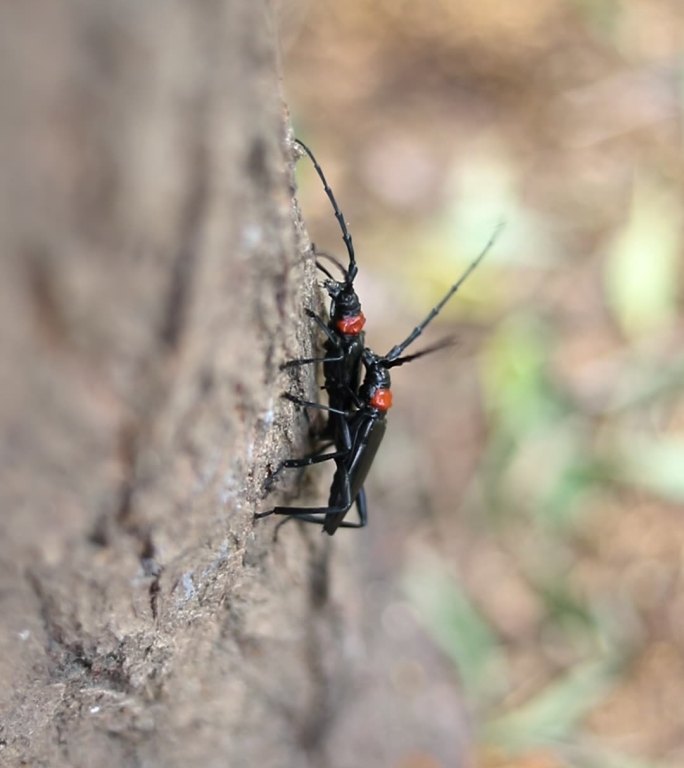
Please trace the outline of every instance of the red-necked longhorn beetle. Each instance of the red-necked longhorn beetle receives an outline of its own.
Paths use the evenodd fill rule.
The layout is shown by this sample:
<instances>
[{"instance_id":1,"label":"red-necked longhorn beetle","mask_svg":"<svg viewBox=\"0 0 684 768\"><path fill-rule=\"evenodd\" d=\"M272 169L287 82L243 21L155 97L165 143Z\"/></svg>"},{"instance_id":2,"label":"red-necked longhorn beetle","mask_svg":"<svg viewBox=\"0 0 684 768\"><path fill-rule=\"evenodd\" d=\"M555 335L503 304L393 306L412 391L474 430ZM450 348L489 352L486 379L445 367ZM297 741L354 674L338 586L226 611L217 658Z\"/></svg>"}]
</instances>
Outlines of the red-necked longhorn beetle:
<instances>
[{"instance_id":1,"label":"red-necked longhorn beetle","mask_svg":"<svg viewBox=\"0 0 684 768\"><path fill-rule=\"evenodd\" d=\"M335 451L328 453L323 452L330 446L325 446L306 457L284 461L280 468L300 468L330 460L335 462L336 468L332 482L327 507L278 507L254 516L259 518L274 514L320 525L327 534L333 535L338 528L361 528L367 524L367 504L363 486L383 438L386 427L386 414L392 404L391 384L389 370L452 344L453 340L448 338L412 355L402 356L403 352L420 336L428 325L439 313L492 247L501 229L500 224L483 250L423 320L402 342L396 345L384 356L380 356L365 347L360 357L366 372L358 394L350 391L350 399L355 403L353 408L344 410L305 401L290 395L285 396L297 405L324 409L330 411L330 418L335 424ZM358 510L358 522L345 521L345 516L355 502Z\"/></svg>"},{"instance_id":2,"label":"red-necked longhorn beetle","mask_svg":"<svg viewBox=\"0 0 684 768\"><path fill-rule=\"evenodd\" d=\"M352 238L334 195L319 164L310 149L302 142L296 139L295 144L308 155L322 183L340 227L348 256L348 264L346 268L335 258L326 254L318 253L317 266L327 277L324 284L331 301L328 323L310 309L305 310L326 336L323 357L303 358L283 363L283 369L321 362L323 366L324 384L331 411L347 412L354 406L354 398L359 388L361 372L361 359L365 344L365 335L363 331L365 321L360 302L354 288L354 281L358 272ZM343 274L343 280L337 280L320 262L320 258L326 258L337 266ZM331 418L320 437L335 441L336 420Z\"/></svg>"}]
</instances>

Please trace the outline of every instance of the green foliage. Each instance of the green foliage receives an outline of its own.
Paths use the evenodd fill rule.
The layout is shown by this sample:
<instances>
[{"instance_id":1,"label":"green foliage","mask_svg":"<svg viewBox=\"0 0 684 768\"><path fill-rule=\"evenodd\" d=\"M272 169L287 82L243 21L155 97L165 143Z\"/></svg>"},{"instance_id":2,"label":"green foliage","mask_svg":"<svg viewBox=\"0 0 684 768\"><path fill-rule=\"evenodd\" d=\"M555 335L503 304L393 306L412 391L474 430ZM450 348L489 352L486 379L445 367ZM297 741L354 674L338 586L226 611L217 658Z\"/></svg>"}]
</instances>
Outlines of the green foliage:
<instances>
[{"instance_id":1,"label":"green foliage","mask_svg":"<svg viewBox=\"0 0 684 768\"><path fill-rule=\"evenodd\" d=\"M631 214L625 225L618 231L608 249L606 265L606 300L624 334L635 338L663 327L672 321L676 314L678 273L681 247L681 203L662 188L639 178L635 184Z\"/></svg>"},{"instance_id":2,"label":"green foliage","mask_svg":"<svg viewBox=\"0 0 684 768\"><path fill-rule=\"evenodd\" d=\"M627 434L622 433L613 446L613 465L614 477L618 481L650 491L665 500L675 503L684 503L684 438Z\"/></svg>"},{"instance_id":3,"label":"green foliage","mask_svg":"<svg viewBox=\"0 0 684 768\"><path fill-rule=\"evenodd\" d=\"M643 416L652 409L677 401L684 381L684 354L667 355L647 341L668 328L676 312L680 220L669 196L640 181L635 192L632 216L607 249L605 276L605 300L626 339L624 350L613 364L601 398L589 403L572 396L551 369L558 342L558 328L535 306L509 313L487 338L480 357L483 400L489 426L480 482L485 508L478 510L478 526L492 526L482 533L504 541L518 538L523 530L530 549L519 553L520 571L542 607L540 633L561 646L567 659L574 659L522 703L500 712L511 691L511 673L505 642L445 567L434 563L413 565L405 588L430 634L458 668L467 695L482 715L482 740L512 753L540 747L551 747L572 766L591 768L652 768L656 766L614 753L587 737L582 721L613 688L640 638L619 624L609 604L591 602L590 596L575 588L572 575L577 556L574 539L593 506L621 487L636 487L669 502L684 503L684 441L646 429Z\"/></svg>"},{"instance_id":4,"label":"green foliage","mask_svg":"<svg viewBox=\"0 0 684 768\"><path fill-rule=\"evenodd\" d=\"M506 669L501 647L495 633L444 567L436 563L424 561L413 565L405 575L404 584L405 591L434 640L455 665L459 672L464 689L473 702L495 701L507 690Z\"/></svg>"},{"instance_id":5,"label":"green foliage","mask_svg":"<svg viewBox=\"0 0 684 768\"><path fill-rule=\"evenodd\" d=\"M490 721L485 730L485 736L488 742L516 751L535 746L552 744L572 737L581 721L589 712L610 690L615 678L615 665L610 659L578 665L565 675L545 688L540 693L512 712Z\"/></svg>"}]
</instances>

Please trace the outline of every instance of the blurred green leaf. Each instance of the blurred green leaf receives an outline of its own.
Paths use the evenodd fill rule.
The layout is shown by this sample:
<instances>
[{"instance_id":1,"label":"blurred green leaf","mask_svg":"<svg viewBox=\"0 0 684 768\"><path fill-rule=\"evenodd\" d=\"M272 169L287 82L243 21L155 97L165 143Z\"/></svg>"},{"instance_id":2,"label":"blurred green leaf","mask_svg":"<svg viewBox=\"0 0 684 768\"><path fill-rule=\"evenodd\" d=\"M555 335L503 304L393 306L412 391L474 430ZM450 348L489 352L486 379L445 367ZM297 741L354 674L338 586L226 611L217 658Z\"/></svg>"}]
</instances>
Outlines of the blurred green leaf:
<instances>
[{"instance_id":1,"label":"blurred green leaf","mask_svg":"<svg viewBox=\"0 0 684 768\"><path fill-rule=\"evenodd\" d=\"M569 416L537 427L536 431L511 438L508 452L497 454L497 464L492 465L492 446L490 446L488 460L490 474L494 477L489 482L501 487L509 509L513 498L517 499L536 520L546 527L562 531L574 523L581 501L595 486L595 469L587 455L587 436L582 420Z\"/></svg>"},{"instance_id":2,"label":"blurred green leaf","mask_svg":"<svg viewBox=\"0 0 684 768\"><path fill-rule=\"evenodd\" d=\"M611 455L613 479L648 490L667 500L679 503L684 502L684 438L662 437L655 438L634 434L621 434L612 445Z\"/></svg>"},{"instance_id":3,"label":"blurred green leaf","mask_svg":"<svg viewBox=\"0 0 684 768\"><path fill-rule=\"evenodd\" d=\"M517 437L529 434L541 427L555 421L567 411L548 378L546 370L549 354L550 342L547 331L538 318L529 315L516 317L501 325L490 337L481 357L481 367L486 403L495 420L495 427Z\"/></svg>"},{"instance_id":4,"label":"blurred green leaf","mask_svg":"<svg viewBox=\"0 0 684 768\"><path fill-rule=\"evenodd\" d=\"M518 222L526 217L520 206L513 173L514 167L505 147L496 139L488 138L479 143L473 142L467 157L459 159L452 172L450 202L440 221L442 233L450 243L475 253L484 244L499 221L503 219Z\"/></svg>"},{"instance_id":5,"label":"blurred green leaf","mask_svg":"<svg viewBox=\"0 0 684 768\"><path fill-rule=\"evenodd\" d=\"M559 681L550 685L528 703L488 724L484 734L488 741L508 749L519 749L552 743L569 737L587 714L608 692L612 686L615 675L615 663L611 661L600 661L580 665Z\"/></svg>"},{"instance_id":6,"label":"blurred green leaf","mask_svg":"<svg viewBox=\"0 0 684 768\"><path fill-rule=\"evenodd\" d=\"M491 419L491 433L484 467L487 477L485 484L490 512L505 511L508 517L516 502L533 511L542 523L562 527L573 520L581 498L592 488L596 469L587 455L588 430L584 419L576 414L548 374L548 361L552 342L547 329L536 316L526 315L513 318L501 325L488 341L481 357L481 367L486 407Z\"/></svg>"},{"instance_id":7,"label":"blurred green leaf","mask_svg":"<svg viewBox=\"0 0 684 768\"><path fill-rule=\"evenodd\" d=\"M630 219L608 248L605 277L607 303L623 331L630 336L637 336L661 327L674 318L676 311L679 259L681 245L681 224L680 203L665 191L642 179L636 181L635 185Z\"/></svg>"},{"instance_id":8,"label":"blurred green leaf","mask_svg":"<svg viewBox=\"0 0 684 768\"><path fill-rule=\"evenodd\" d=\"M436 221L442 243L442 249L447 252L459 252L471 258L482 248L500 222L505 222L505 227L488 260L494 262L501 261L515 254L516 263L525 258L536 263L547 260L553 251L544 237L544 229L537 214L521 202L516 177L516 159L510 154L510 149L494 132L470 141L466 155L459 156L454 164L450 178L447 204Z\"/></svg>"},{"instance_id":9,"label":"blurred green leaf","mask_svg":"<svg viewBox=\"0 0 684 768\"><path fill-rule=\"evenodd\" d=\"M457 583L447 571L432 560L425 559L414 562L407 571L403 580L405 592L417 611L425 627L435 641L454 662L459 672L466 693L473 701L481 701L500 696L507 688L507 672L505 660L497 637L487 622L470 602Z\"/></svg>"},{"instance_id":10,"label":"blurred green leaf","mask_svg":"<svg viewBox=\"0 0 684 768\"><path fill-rule=\"evenodd\" d=\"M588 498L603 486L608 477L608 471L601 461L591 456L589 437L583 433L574 435L575 439L565 445L569 449L564 458L564 462L558 465L557 471L540 502L540 515L544 523L560 530L564 530L575 525L585 506Z\"/></svg>"},{"instance_id":11,"label":"blurred green leaf","mask_svg":"<svg viewBox=\"0 0 684 768\"><path fill-rule=\"evenodd\" d=\"M574 3L583 15L590 26L606 40L610 42L616 42L618 35L619 23L622 19L623 15L623 2L620 0L574 0Z\"/></svg>"},{"instance_id":12,"label":"blurred green leaf","mask_svg":"<svg viewBox=\"0 0 684 768\"><path fill-rule=\"evenodd\" d=\"M566 579L557 578L538 585L538 592L544 601L549 618L553 623L563 625L567 631L588 631L592 633L596 632L596 623L593 615L585 603L572 593L571 586Z\"/></svg>"}]
</instances>

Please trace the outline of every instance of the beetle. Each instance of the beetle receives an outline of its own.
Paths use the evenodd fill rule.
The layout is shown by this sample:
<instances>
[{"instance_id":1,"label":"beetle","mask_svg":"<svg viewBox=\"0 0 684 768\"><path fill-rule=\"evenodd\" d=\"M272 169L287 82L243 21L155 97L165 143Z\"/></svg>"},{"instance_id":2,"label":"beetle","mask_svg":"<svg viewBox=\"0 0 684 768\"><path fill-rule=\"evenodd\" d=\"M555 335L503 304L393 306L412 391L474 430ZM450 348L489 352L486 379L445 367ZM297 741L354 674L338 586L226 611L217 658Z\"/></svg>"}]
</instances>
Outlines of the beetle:
<instances>
[{"instance_id":1,"label":"beetle","mask_svg":"<svg viewBox=\"0 0 684 768\"><path fill-rule=\"evenodd\" d=\"M367 525L367 507L363 485L384 435L386 426L386 414L392 402L389 373L380 363L380 359L369 350L363 349L362 360L366 370L363 383L358 394L358 408L349 413L322 407L330 412L330 419L336 423L336 450L330 453L324 453L325 447L304 458L284 461L281 466L289 468L304 467L330 460L335 462L336 467L332 482L327 506L315 508L291 507L277 507L267 512L256 514L256 519L273 514L284 515L304 521L321 525L326 533L333 535L337 528L359 528ZM357 506L359 518L358 522L343 520L355 501ZM299 405L316 405L291 397L287 398Z\"/></svg>"},{"instance_id":2,"label":"beetle","mask_svg":"<svg viewBox=\"0 0 684 768\"><path fill-rule=\"evenodd\" d=\"M315 322L326 337L323 357L300 358L286 362L281 367L286 369L319 362L323 364L324 384L330 408L346 412L354 405L354 398L359 388L361 372L361 359L365 344L365 334L363 330L366 321L354 284L358 271L352 239L341 211L321 167L310 149L301 140L295 139L295 144L301 148L311 160L327 194L340 227L348 256L348 264L346 268L334 257L324 253L317 253L317 266L327 277L324 284L331 301L328 323L309 308L304 311ZM320 263L320 258L328 259L338 267L343 275L343 280L338 280ZM335 440L335 429L338 422L330 418L320 437Z\"/></svg>"},{"instance_id":3,"label":"beetle","mask_svg":"<svg viewBox=\"0 0 684 768\"><path fill-rule=\"evenodd\" d=\"M364 484L384 436L386 428L386 414L392 404L391 380L389 370L453 344L453 339L446 338L425 349L410 355L402 355L439 313L492 247L501 229L500 224L482 251L440 300L402 342L396 345L383 357L366 348L362 349L361 360L366 372L358 394L352 393L350 398L354 403L353 409L345 410L306 401L291 395L285 397L300 406L315 407L330 411L330 420L335 423L335 450L326 454L327 446L303 458L283 461L280 468L300 468L327 461L334 461L336 468L332 481L327 507L293 507L279 506L265 512L256 514L255 519L275 514L322 526L323 531L332 536L338 528L360 528L366 526L368 517ZM358 510L358 523L344 519L355 502Z\"/></svg>"}]
</instances>

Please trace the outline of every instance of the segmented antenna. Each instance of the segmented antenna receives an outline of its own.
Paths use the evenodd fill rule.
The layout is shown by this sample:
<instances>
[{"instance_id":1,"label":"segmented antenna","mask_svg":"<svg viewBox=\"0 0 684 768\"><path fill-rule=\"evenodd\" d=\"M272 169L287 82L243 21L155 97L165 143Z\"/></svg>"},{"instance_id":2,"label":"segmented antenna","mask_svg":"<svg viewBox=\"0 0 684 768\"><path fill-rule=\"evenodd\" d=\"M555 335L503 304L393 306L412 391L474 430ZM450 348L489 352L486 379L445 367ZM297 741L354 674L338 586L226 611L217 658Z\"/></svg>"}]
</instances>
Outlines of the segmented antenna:
<instances>
[{"instance_id":1,"label":"segmented antenna","mask_svg":"<svg viewBox=\"0 0 684 768\"><path fill-rule=\"evenodd\" d=\"M327 274L332 279L332 275L320 264L319 259L323 258L331 262L339 269L346 279L347 271L340 261L334 256L326 252L318 251L314 247L314 254L316 258L316 264L319 269Z\"/></svg>"},{"instance_id":2,"label":"segmented antenna","mask_svg":"<svg viewBox=\"0 0 684 768\"><path fill-rule=\"evenodd\" d=\"M444 296L420 324L416 326L406 339L392 348L383 359L388 363L395 361L399 358L403 351L418 338L429 324L439 313L478 265L493 246L504 226L504 222L500 222L495 229L489 240L481 252L451 287ZM403 361L407 361L406 357Z\"/></svg>"},{"instance_id":3,"label":"segmented antenna","mask_svg":"<svg viewBox=\"0 0 684 768\"><path fill-rule=\"evenodd\" d=\"M342 232L342 237L346 247L349 257L349 267L346 271L346 281L348 285L352 284L356 276L358 270L356 262L352 238L349 232L343 215L338 205L334 195L319 164L310 149L299 139L294 139L295 143L306 153L312 162L317 173L323 184L324 188L333 208L335 216Z\"/></svg>"},{"instance_id":4,"label":"segmented antenna","mask_svg":"<svg viewBox=\"0 0 684 768\"><path fill-rule=\"evenodd\" d=\"M452 336L448 336L438 341L434 344L419 351L413 354L395 358L389 361L385 357L382 361L384 369L388 369L400 366L406 363L445 348L455 346L458 342L456 338Z\"/></svg>"}]
</instances>

